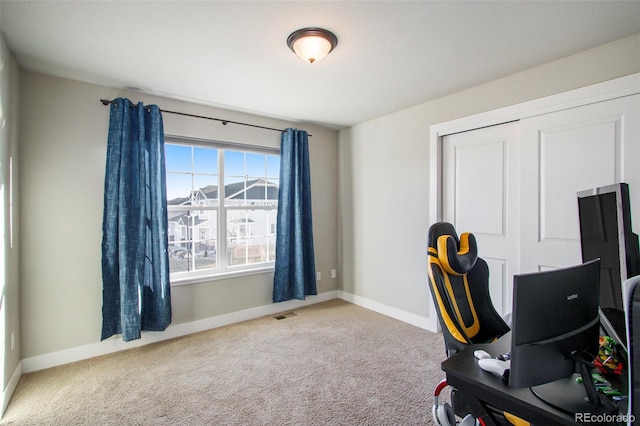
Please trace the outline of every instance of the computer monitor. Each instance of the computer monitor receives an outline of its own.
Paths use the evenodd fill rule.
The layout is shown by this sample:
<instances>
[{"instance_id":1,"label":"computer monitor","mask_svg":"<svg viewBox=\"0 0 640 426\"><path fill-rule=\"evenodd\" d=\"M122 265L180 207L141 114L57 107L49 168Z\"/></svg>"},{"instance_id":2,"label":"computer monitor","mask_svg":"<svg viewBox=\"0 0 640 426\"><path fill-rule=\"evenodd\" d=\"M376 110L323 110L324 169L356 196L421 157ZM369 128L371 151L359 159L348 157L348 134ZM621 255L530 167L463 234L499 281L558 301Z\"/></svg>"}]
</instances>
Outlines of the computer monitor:
<instances>
[{"instance_id":1,"label":"computer monitor","mask_svg":"<svg viewBox=\"0 0 640 426\"><path fill-rule=\"evenodd\" d=\"M606 333L619 343L626 353L626 335L622 294L622 281L640 274L640 250L637 235L632 232L629 187L624 183L611 185L578 192L578 202L581 250L583 262L598 258L601 258L600 285L600 304L602 325Z\"/></svg>"},{"instance_id":2,"label":"computer monitor","mask_svg":"<svg viewBox=\"0 0 640 426\"><path fill-rule=\"evenodd\" d=\"M600 260L596 259L580 265L514 276L514 283L511 354L509 378L509 385L513 387L532 387L533 392L546 402L570 412L612 412L611 407L598 396L591 375L589 365L599 351L599 302ZM574 381L568 380L567 389L556 383L552 386L542 385L569 377L575 372L579 372L583 377L584 387L576 385ZM588 403L584 398L586 393Z\"/></svg>"}]
</instances>

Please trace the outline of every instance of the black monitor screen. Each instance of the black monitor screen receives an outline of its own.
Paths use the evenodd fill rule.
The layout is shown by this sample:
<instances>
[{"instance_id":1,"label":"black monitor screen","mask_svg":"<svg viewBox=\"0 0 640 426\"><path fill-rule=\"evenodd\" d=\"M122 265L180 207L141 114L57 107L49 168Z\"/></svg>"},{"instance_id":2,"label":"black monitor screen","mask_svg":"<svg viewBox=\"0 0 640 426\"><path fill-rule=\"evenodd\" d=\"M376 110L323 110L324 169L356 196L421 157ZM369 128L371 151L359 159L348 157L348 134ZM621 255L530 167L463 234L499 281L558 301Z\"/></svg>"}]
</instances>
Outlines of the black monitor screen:
<instances>
[{"instance_id":1,"label":"black monitor screen","mask_svg":"<svg viewBox=\"0 0 640 426\"><path fill-rule=\"evenodd\" d=\"M599 328L599 315L598 310L600 266L600 260L594 260L581 265L514 276L513 315L511 361L509 384L514 387L529 387L553 381L570 376L575 370L575 362L569 355L576 353L596 355L598 350Z\"/></svg>"},{"instance_id":2,"label":"black monitor screen","mask_svg":"<svg viewBox=\"0 0 640 426\"><path fill-rule=\"evenodd\" d=\"M618 221L618 211L615 192L594 196L579 198L580 226L582 254L583 261L599 258L601 259L601 286L600 303L601 307L622 309L621 282L625 279L621 279L620 250L620 241L618 235L619 230Z\"/></svg>"},{"instance_id":3,"label":"black monitor screen","mask_svg":"<svg viewBox=\"0 0 640 426\"><path fill-rule=\"evenodd\" d=\"M600 305L602 312L602 325L606 333L612 337L626 350L626 333L623 313L624 309L622 297L622 282L640 272L640 250L638 246L638 236L632 232L629 187L624 182L612 185L600 187L578 193L578 204L580 227L580 239L583 262L598 258L601 258L600 285Z\"/></svg>"}]
</instances>

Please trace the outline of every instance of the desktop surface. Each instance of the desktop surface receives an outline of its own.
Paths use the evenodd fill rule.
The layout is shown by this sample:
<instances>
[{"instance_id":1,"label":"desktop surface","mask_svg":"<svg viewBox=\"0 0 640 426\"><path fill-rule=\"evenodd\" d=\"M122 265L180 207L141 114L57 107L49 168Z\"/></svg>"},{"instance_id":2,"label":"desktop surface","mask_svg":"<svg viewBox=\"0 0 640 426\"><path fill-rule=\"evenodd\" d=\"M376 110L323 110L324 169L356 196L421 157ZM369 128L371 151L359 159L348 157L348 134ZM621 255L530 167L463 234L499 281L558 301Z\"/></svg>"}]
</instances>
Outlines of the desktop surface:
<instances>
[{"instance_id":1,"label":"desktop surface","mask_svg":"<svg viewBox=\"0 0 640 426\"><path fill-rule=\"evenodd\" d=\"M484 404L492 405L538 425L610 424L615 424L620 416L596 417L596 406L592 411L575 415L547 403L533 393L532 388L513 388L500 378L481 369L478 365L473 353L476 349L482 349L494 356L510 351L511 333L507 333L494 343L471 345L442 363L442 369L446 374L448 384L458 389L465 397L476 414L484 414ZM584 386L574 381L565 379L547 387L559 389L561 395L585 395ZM599 418L607 421L598 423ZM567 409L571 407L561 407Z\"/></svg>"}]
</instances>

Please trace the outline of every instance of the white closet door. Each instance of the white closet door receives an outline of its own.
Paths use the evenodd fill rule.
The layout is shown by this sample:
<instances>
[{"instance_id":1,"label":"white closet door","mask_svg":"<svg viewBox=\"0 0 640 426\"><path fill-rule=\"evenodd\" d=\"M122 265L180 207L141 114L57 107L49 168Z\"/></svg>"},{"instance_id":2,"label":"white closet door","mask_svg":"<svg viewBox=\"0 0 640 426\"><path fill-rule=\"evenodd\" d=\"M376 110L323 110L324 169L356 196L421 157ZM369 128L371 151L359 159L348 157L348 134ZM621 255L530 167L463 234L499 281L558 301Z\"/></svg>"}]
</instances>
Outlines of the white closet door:
<instances>
[{"instance_id":1,"label":"white closet door","mask_svg":"<svg viewBox=\"0 0 640 426\"><path fill-rule=\"evenodd\" d=\"M640 95L634 95L521 120L521 231L520 266L522 272L530 272L580 263L579 223L576 193L583 190L625 181L630 185L633 218L640 218ZM640 221L634 220L633 227L636 233L640 230Z\"/></svg>"},{"instance_id":2,"label":"white closet door","mask_svg":"<svg viewBox=\"0 0 640 426\"><path fill-rule=\"evenodd\" d=\"M443 220L452 223L459 233L470 232L476 236L480 256L487 261L490 271L490 293L496 310L502 315L511 311L513 274L518 272L519 224L518 165L519 151L518 122L500 125L443 137Z\"/></svg>"}]
</instances>

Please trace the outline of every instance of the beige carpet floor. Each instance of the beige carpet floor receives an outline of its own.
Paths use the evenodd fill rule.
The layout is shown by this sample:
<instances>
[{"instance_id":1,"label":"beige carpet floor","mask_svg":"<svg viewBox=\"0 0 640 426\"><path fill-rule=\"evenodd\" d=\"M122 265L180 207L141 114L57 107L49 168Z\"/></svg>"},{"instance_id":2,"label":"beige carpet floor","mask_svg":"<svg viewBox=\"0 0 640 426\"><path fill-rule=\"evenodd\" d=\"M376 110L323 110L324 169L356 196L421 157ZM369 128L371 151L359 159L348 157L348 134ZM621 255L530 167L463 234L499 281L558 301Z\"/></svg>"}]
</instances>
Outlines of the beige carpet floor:
<instances>
[{"instance_id":1,"label":"beige carpet floor","mask_svg":"<svg viewBox=\"0 0 640 426\"><path fill-rule=\"evenodd\" d=\"M296 310L284 319L266 317L58 367L23 375L0 424L11 425L432 425L431 410L434 386L444 377L439 364L445 357L443 337L341 300L333 300Z\"/></svg>"}]
</instances>

